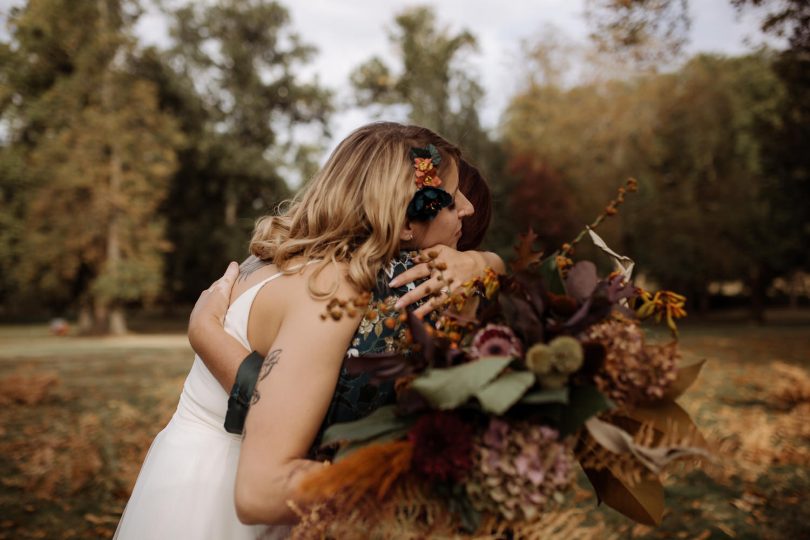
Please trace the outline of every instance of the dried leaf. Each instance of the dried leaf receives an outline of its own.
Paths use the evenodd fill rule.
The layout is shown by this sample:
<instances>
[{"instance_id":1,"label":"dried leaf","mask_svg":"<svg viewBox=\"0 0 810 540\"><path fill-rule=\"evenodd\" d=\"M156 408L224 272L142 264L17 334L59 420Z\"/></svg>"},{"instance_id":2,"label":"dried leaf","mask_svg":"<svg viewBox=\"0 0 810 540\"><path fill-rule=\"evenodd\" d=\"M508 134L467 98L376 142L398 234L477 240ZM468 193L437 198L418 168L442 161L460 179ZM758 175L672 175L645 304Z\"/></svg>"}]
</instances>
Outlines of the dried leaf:
<instances>
[{"instance_id":1,"label":"dried leaf","mask_svg":"<svg viewBox=\"0 0 810 540\"><path fill-rule=\"evenodd\" d=\"M591 296L597 287L598 277L596 266L592 261L580 261L568 270L565 282L565 286L569 295L581 303Z\"/></svg>"},{"instance_id":2,"label":"dried leaf","mask_svg":"<svg viewBox=\"0 0 810 540\"><path fill-rule=\"evenodd\" d=\"M513 272L524 270L540 262L542 256L542 252L538 252L534 250L533 245L539 236L530 228L525 234L519 235L519 240L517 246L515 246L516 258L511 265Z\"/></svg>"},{"instance_id":3,"label":"dried leaf","mask_svg":"<svg viewBox=\"0 0 810 540\"><path fill-rule=\"evenodd\" d=\"M593 439L604 448L615 454L623 454L632 455L636 460L650 471L657 475L661 473L666 465L675 460L690 456L708 457L707 452L701 448L680 445L653 447L645 446L634 441L633 436L616 425L603 421L594 417L586 421L585 425L588 432Z\"/></svg>"},{"instance_id":4,"label":"dried leaf","mask_svg":"<svg viewBox=\"0 0 810 540\"><path fill-rule=\"evenodd\" d=\"M588 232L594 244L607 254L610 255L614 263L615 268L621 273L625 280L630 281L634 267L634 261L628 257L619 254L609 248L603 239L590 228L587 228Z\"/></svg>"},{"instance_id":5,"label":"dried leaf","mask_svg":"<svg viewBox=\"0 0 810 540\"><path fill-rule=\"evenodd\" d=\"M623 482L609 469L596 470L592 469L583 469L600 500L615 510L639 523L652 526L661 524L664 506L664 499L663 486L657 479L645 478L630 485Z\"/></svg>"},{"instance_id":6,"label":"dried leaf","mask_svg":"<svg viewBox=\"0 0 810 540\"><path fill-rule=\"evenodd\" d=\"M349 375L369 374L371 383L376 384L412 374L417 366L414 362L414 358L407 356L400 352L391 352L389 353L372 353L359 356L347 356L344 360L344 365Z\"/></svg>"},{"instance_id":7,"label":"dried leaf","mask_svg":"<svg viewBox=\"0 0 810 540\"><path fill-rule=\"evenodd\" d=\"M646 423L651 424L654 429L660 433L674 436L694 438L694 445L707 447L708 445L688 413L674 401L663 401L654 404L636 407L623 413L629 418L640 424Z\"/></svg>"},{"instance_id":8,"label":"dried leaf","mask_svg":"<svg viewBox=\"0 0 810 540\"><path fill-rule=\"evenodd\" d=\"M702 359L688 364L679 364L676 378L664 394L664 399L673 400L681 396L694 382L697 378L706 360Z\"/></svg>"}]
</instances>

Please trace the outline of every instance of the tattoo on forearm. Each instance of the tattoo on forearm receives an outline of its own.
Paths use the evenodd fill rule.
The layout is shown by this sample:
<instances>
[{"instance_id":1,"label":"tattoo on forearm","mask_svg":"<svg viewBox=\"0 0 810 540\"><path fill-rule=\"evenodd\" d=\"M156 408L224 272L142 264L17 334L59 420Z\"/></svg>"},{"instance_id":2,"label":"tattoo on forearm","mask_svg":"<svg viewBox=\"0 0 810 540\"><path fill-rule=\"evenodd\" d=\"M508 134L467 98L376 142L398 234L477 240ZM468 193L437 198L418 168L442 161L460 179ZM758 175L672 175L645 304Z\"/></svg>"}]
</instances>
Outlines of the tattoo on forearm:
<instances>
[{"instance_id":1,"label":"tattoo on forearm","mask_svg":"<svg viewBox=\"0 0 810 540\"><path fill-rule=\"evenodd\" d=\"M265 261L255 256L252 255L240 264L238 280L239 281L245 280L251 274L255 271L272 263L269 261Z\"/></svg>"},{"instance_id":2,"label":"tattoo on forearm","mask_svg":"<svg viewBox=\"0 0 810 540\"><path fill-rule=\"evenodd\" d=\"M251 400L251 405L253 405L259 401L261 397L258 387L258 383L267 377L278 362L280 361L281 349L274 349L266 357L260 369L257 382Z\"/></svg>"}]
</instances>

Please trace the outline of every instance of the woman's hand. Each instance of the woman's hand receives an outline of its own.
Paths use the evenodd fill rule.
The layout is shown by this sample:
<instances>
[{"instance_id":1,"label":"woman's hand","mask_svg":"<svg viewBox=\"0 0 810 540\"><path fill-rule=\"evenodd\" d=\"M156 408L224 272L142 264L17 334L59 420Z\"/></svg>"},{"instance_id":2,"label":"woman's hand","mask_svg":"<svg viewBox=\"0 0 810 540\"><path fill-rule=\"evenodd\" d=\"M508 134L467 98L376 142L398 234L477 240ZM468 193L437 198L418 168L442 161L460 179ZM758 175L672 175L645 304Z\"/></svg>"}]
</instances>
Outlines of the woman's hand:
<instances>
[{"instance_id":1,"label":"woman's hand","mask_svg":"<svg viewBox=\"0 0 810 540\"><path fill-rule=\"evenodd\" d=\"M445 296L464 283L483 276L486 268L491 266L497 273L502 273L505 267L500 257L493 253L472 251L461 252L444 245L439 245L421 250L420 257L421 262L394 278L389 285L393 287L398 287L422 278L430 278L401 297L395 305L396 309L401 309L437 291L443 291ZM422 317L429 313L438 306L443 298L439 297L427 302L414 311L415 315ZM427 264L429 252L436 252L432 270Z\"/></svg>"},{"instance_id":2,"label":"woman's hand","mask_svg":"<svg viewBox=\"0 0 810 540\"><path fill-rule=\"evenodd\" d=\"M212 322L217 322L219 326L223 326L225 317L230 301L231 290L239 274L239 268L238 263L231 261L222 277L217 280L207 289L203 291L194 306L189 318L189 338L194 349L192 335L196 335L205 330L206 325Z\"/></svg>"},{"instance_id":3,"label":"woman's hand","mask_svg":"<svg viewBox=\"0 0 810 540\"><path fill-rule=\"evenodd\" d=\"M189 317L188 338L192 347L218 381L225 391L229 392L234 382L236 374L242 359L249 353L238 341L224 330L224 321L229 305L232 288L239 274L239 265L235 262L231 262L223 276L202 292Z\"/></svg>"}]
</instances>

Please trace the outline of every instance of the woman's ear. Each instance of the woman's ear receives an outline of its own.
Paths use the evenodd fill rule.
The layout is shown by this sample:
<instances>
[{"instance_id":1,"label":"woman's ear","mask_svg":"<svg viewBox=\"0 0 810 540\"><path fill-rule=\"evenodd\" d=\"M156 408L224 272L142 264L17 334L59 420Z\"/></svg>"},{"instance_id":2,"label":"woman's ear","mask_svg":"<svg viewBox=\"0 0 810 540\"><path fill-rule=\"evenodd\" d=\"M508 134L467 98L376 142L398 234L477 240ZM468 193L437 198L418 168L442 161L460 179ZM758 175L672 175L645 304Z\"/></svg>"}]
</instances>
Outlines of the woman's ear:
<instances>
[{"instance_id":1,"label":"woman's ear","mask_svg":"<svg viewBox=\"0 0 810 540\"><path fill-rule=\"evenodd\" d=\"M414 238L415 233L412 222L410 220L406 220L405 224L400 233L400 242L406 243L412 241Z\"/></svg>"}]
</instances>

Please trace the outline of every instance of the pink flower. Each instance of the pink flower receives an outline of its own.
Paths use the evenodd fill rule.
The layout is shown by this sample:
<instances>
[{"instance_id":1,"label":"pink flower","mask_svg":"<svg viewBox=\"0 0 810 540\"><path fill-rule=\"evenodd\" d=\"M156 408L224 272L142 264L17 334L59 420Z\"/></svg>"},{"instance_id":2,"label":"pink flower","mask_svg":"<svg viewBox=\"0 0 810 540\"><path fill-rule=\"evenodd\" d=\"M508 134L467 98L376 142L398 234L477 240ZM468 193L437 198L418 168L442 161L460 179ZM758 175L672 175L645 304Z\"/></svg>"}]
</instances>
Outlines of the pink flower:
<instances>
[{"instance_id":1,"label":"pink flower","mask_svg":"<svg viewBox=\"0 0 810 540\"><path fill-rule=\"evenodd\" d=\"M473 358L481 358L491 356L503 356L522 357L523 353L523 348L521 342L510 328L502 325L488 324L475 335L470 353Z\"/></svg>"}]
</instances>

